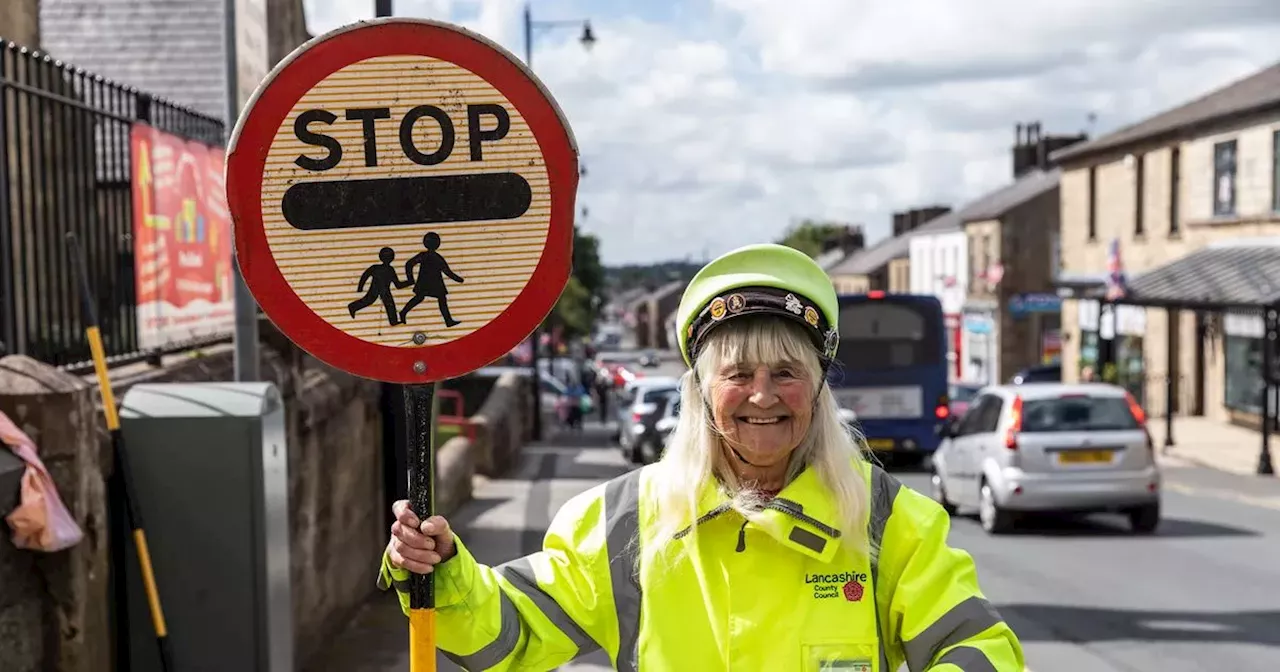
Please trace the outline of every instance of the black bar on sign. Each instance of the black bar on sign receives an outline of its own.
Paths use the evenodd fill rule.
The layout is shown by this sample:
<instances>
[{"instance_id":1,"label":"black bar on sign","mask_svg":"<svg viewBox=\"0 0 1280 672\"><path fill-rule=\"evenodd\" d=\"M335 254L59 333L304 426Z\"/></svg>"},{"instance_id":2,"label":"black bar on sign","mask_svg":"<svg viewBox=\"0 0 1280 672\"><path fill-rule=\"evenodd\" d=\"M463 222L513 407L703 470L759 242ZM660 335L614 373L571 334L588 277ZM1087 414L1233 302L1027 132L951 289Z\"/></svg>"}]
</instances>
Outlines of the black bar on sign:
<instances>
[{"instance_id":1,"label":"black bar on sign","mask_svg":"<svg viewBox=\"0 0 1280 672\"><path fill-rule=\"evenodd\" d=\"M521 217L530 207L532 196L531 187L523 177L515 173L478 174L295 183L285 191L281 206L284 217L291 226L301 230L318 230L510 219Z\"/></svg>"}]
</instances>

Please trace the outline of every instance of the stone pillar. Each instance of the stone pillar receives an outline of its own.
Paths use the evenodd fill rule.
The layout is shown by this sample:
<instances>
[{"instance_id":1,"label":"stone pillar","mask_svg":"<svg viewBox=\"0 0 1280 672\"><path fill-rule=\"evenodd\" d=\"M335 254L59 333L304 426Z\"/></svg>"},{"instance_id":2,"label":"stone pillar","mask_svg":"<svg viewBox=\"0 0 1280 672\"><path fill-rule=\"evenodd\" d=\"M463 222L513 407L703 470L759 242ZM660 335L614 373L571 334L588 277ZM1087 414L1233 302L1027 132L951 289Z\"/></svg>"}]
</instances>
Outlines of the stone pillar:
<instances>
[{"instance_id":1,"label":"stone pillar","mask_svg":"<svg viewBox=\"0 0 1280 672\"><path fill-rule=\"evenodd\" d=\"M24 356L17 355L0 358L0 409L32 438L57 487L59 495L84 532L84 540L70 549L52 554L14 548L8 526L0 526L4 538L0 542L0 648L0 671L17 672L56 670L60 672L94 672L111 669L108 582L108 536L105 489L101 464L110 464L100 456L99 421L94 390L81 379Z\"/></svg>"}]
</instances>

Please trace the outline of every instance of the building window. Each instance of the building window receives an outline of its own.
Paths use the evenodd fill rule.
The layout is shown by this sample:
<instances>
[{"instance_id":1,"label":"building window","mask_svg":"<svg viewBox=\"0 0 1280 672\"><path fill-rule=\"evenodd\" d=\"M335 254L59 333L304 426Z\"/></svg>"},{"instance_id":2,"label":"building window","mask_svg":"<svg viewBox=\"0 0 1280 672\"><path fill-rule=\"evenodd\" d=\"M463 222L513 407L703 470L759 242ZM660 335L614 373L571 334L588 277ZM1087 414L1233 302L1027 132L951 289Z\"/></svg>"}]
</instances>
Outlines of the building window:
<instances>
[{"instance_id":1,"label":"building window","mask_svg":"<svg viewBox=\"0 0 1280 672\"><path fill-rule=\"evenodd\" d=\"M1248 413L1261 414L1261 398L1264 382L1262 377L1263 365L1263 339L1237 335L1225 335L1223 340L1225 377L1224 386L1224 405L1230 409Z\"/></svg>"},{"instance_id":2,"label":"building window","mask_svg":"<svg viewBox=\"0 0 1280 672\"><path fill-rule=\"evenodd\" d=\"M1272 210L1276 212L1280 212L1280 130L1273 131L1273 164L1272 187Z\"/></svg>"},{"instance_id":3,"label":"building window","mask_svg":"<svg viewBox=\"0 0 1280 672\"><path fill-rule=\"evenodd\" d=\"M1135 226L1134 230L1135 236L1143 236L1145 227L1144 218L1145 157L1145 154L1138 154L1135 160L1135 185L1134 189L1135 209L1134 213L1135 219Z\"/></svg>"},{"instance_id":4,"label":"building window","mask_svg":"<svg viewBox=\"0 0 1280 672\"><path fill-rule=\"evenodd\" d=\"M1213 215L1218 216L1233 215L1235 211L1237 158L1236 153L1237 144L1235 140L1214 144L1214 198Z\"/></svg>"},{"instance_id":5,"label":"building window","mask_svg":"<svg viewBox=\"0 0 1280 672\"><path fill-rule=\"evenodd\" d=\"M1096 166L1090 166L1088 174L1089 187L1088 216L1088 241L1095 241L1097 238L1097 183Z\"/></svg>"},{"instance_id":6,"label":"building window","mask_svg":"<svg viewBox=\"0 0 1280 672\"><path fill-rule=\"evenodd\" d=\"M1180 147L1174 147L1171 152L1170 165L1170 187L1169 216L1170 234L1175 235L1179 233L1180 229L1179 215L1181 159Z\"/></svg>"}]
</instances>

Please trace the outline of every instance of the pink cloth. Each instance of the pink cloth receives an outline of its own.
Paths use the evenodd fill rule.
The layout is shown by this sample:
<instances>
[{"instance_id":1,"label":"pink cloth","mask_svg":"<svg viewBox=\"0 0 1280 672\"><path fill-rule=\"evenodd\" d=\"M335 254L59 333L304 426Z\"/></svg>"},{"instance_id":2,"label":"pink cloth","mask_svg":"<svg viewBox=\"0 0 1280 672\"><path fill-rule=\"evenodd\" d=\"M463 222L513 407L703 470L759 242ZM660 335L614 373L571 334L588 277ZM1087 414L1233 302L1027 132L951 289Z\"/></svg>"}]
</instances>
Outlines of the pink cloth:
<instances>
[{"instance_id":1,"label":"pink cloth","mask_svg":"<svg viewBox=\"0 0 1280 672\"><path fill-rule=\"evenodd\" d=\"M54 552L64 550L80 542L83 537L83 532L60 499L53 481L37 452L34 442L0 411L0 440L27 464L21 483L19 505L5 518L13 532L13 542L16 547L35 551Z\"/></svg>"}]
</instances>

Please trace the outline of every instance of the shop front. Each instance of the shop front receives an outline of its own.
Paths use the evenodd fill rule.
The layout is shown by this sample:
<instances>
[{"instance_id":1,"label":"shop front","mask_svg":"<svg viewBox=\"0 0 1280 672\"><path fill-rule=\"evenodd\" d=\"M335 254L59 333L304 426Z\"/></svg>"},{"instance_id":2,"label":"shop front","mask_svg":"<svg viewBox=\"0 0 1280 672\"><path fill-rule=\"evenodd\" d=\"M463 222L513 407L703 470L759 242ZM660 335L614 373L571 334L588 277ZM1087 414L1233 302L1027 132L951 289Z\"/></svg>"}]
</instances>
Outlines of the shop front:
<instances>
[{"instance_id":1,"label":"shop front","mask_svg":"<svg viewBox=\"0 0 1280 672\"><path fill-rule=\"evenodd\" d=\"M997 316L994 310L978 307L966 307L963 316L963 365L961 378L964 382L982 385L995 384L1000 381L999 372Z\"/></svg>"},{"instance_id":2,"label":"shop front","mask_svg":"<svg viewBox=\"0 0 1280 672\"><path fill-rule=\"evenodd\" d=\"M1092 380L1113 383L1125 388L1139 404L1145 406L1146 388L1146 370L1144 352L1144 342L1146 331L1146 309L1140 306L1107 303L1089 299L1077 301L1077 310L1080 344L1076 369L1079 381Z\"/></svg>"},{"instance_id":3,"label":"shop front","mask_svg":"<svg viewBox=\"0 0 1280 672\"><path fill-rule=\"evenodd\" d=\"M1029 363L1041 365L1060 365L1062 345L1061 330L1061 309L1062 299L1055 294L1045 293L1023 293L1014 295L1009 299L1008 310L1011 317L1015 322L1029 322L1027 333L1031 334L1030 347L1035 349L1035 359Z\"/></svg>"},{"instance_id":4,"label":"shop front","mask_svg":"<svg viewBox=\"0 0 1280 672\"><path fill-rule=\"evenodd\" d=\"M1231 411L1262 416L1262 398L1266 383L1263 376L1264 364L1263 348L1265 328L1262 316L1259 312L1228 312L1223 314L1224 388L1224 406ZM1274 418L1277 405L1276 397L1273 392L1269 400L1270 409Z\"/></svg>"}]
</instances>

